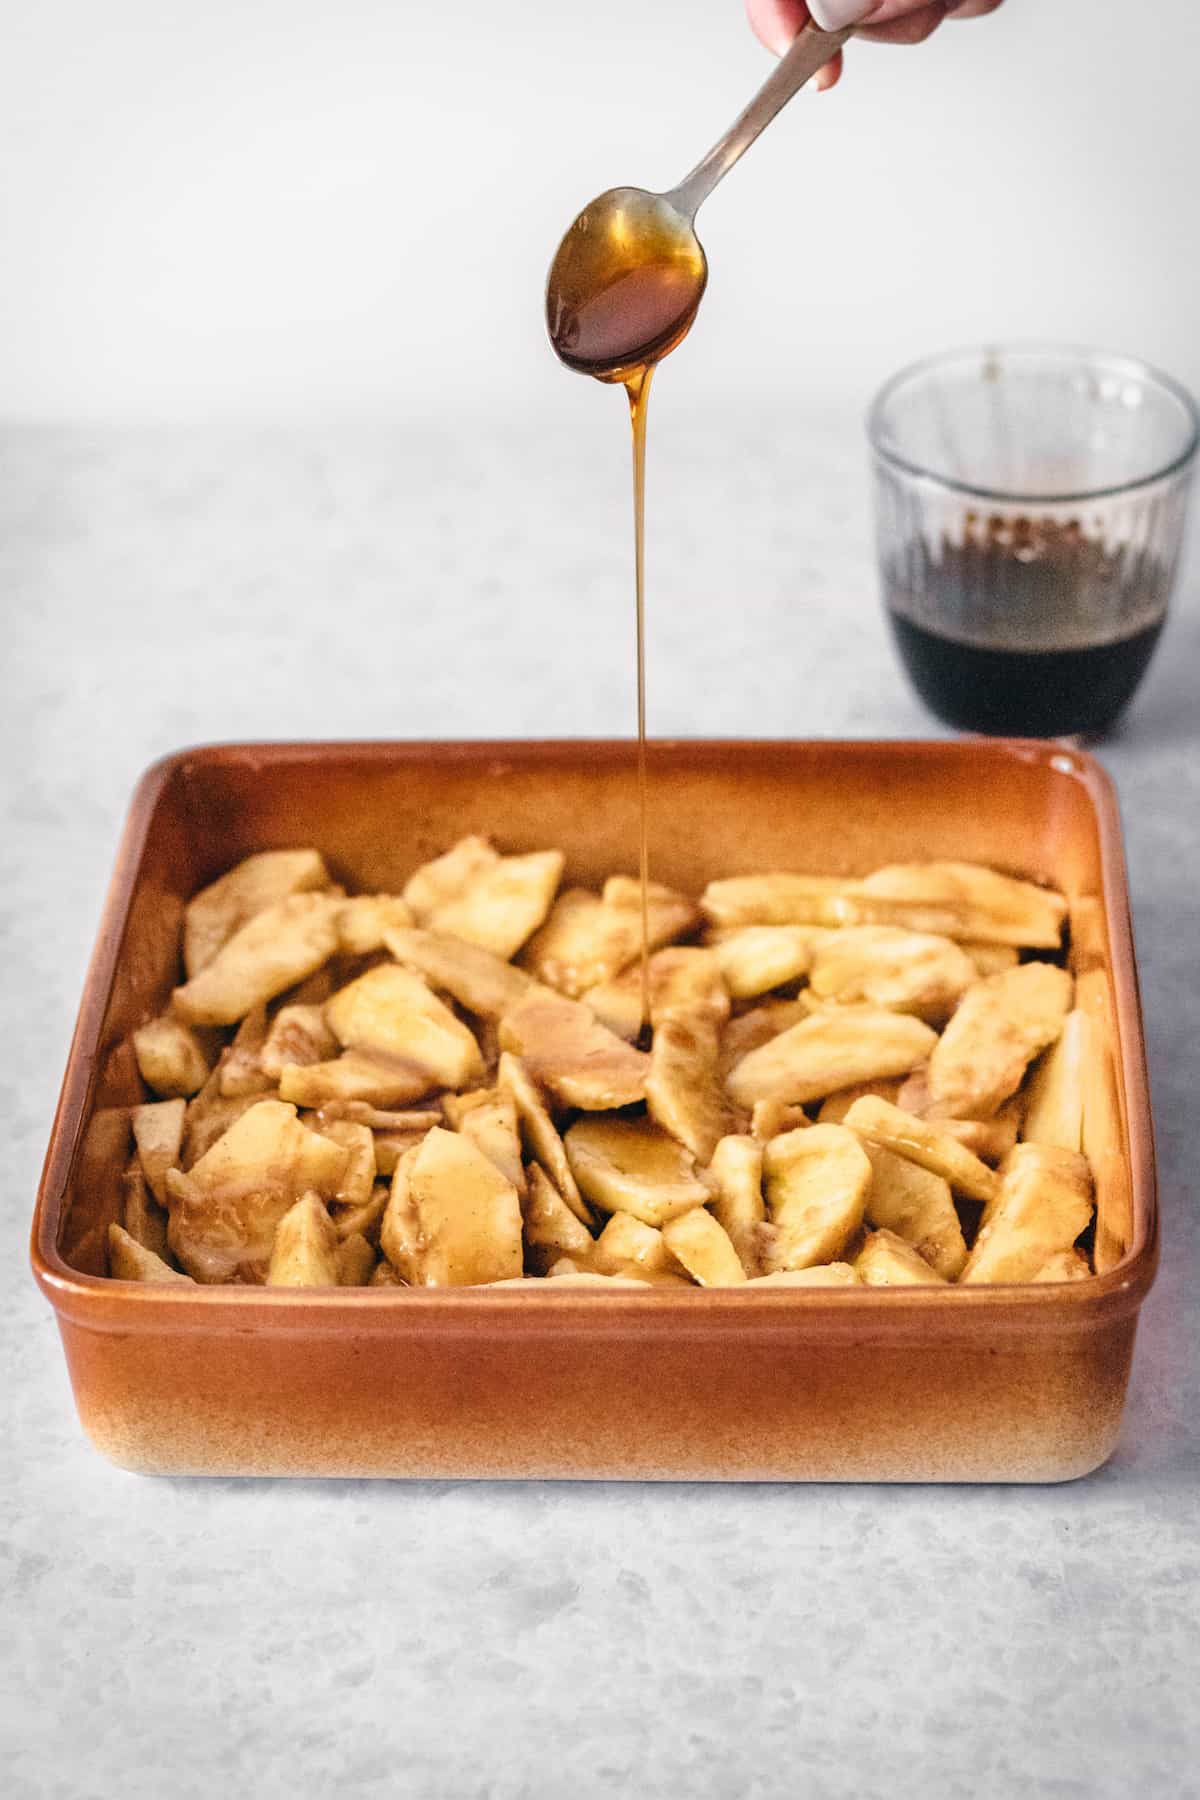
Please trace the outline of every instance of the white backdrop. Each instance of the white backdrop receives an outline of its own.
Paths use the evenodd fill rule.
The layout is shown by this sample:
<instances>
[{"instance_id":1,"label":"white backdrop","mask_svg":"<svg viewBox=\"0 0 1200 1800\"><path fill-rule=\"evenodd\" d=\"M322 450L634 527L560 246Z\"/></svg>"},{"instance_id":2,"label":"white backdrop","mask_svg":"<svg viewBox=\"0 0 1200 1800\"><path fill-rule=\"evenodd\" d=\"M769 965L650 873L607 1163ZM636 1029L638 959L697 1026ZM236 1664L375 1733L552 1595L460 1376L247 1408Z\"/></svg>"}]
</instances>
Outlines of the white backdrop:
<instances>
[{"instance_id":1,"label":"white backdrop","mask_svg":"<svg viewBox=\"0 0 1200 1800\"><path fill-rule=\"evenodd\" d=\"M725 124L769 66L734 0L612 0L583 9L543 0L429 0L105 0L0 0L0 416L29 419L138 419L456 413L573 406L541 335L541 284L556 238L581 203L615 181L670 186ZM798 101L711 202L702 222L713 278L701 323L678 359L690 406L734 389L800 411L809 397L858 404L895 364L932 347L987 336L1064 336L1144 353L1200 386L1200 264L1194 184L1200 165L1200 10L1192 0L1011 0L993 20L951 26L918 51L859 46L841 91ZM1160 46L1129 62L1130 16L1156 24Z\"/></svg>"}]
</instances>

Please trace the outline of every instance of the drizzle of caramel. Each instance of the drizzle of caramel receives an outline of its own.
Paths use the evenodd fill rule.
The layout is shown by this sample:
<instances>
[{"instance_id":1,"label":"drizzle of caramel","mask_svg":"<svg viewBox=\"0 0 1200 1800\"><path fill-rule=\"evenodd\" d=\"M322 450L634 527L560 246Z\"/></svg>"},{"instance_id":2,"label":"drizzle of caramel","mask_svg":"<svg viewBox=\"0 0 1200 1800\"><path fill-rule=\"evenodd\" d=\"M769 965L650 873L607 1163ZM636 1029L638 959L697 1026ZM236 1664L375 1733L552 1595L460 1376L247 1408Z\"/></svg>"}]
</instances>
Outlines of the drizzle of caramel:
<instances>
[{"instance_id":1,"label":"drizzle of caramel","mask_svg":"<svg viewBox=\"0 0 1200 1800\"><path fill-rule=\"evenodd\" d=\"M639 867L641 890L642 931L641 955L642 1031L649 1029L650 1013L648 887L649 881L648 804L646 737L644 510L647 406L653 367L650 363L631 375L624 384L629 398L632 432L635 552L637 697L639 822Z\"/></svg>"},{"instance_id":2,"label":"drizzle of caramel","mask_svg":"<svg viewBox=\"0 0 1200 1800\"><path fill-rule=\"evenodd\" d=\"M635 190L614 190L578 217L561 245L553 267L547 323L554 348L564 364L601 381L623 385L628 396L632 429L635 551L639 836L639 862L642 910L642 1040L650 1030L649 932L648 925L649 847L647 792L644 527L647 403L653 369L689 332L706 285L707 270L700 244L666 203Z\"/></svg>"}]
</instances>

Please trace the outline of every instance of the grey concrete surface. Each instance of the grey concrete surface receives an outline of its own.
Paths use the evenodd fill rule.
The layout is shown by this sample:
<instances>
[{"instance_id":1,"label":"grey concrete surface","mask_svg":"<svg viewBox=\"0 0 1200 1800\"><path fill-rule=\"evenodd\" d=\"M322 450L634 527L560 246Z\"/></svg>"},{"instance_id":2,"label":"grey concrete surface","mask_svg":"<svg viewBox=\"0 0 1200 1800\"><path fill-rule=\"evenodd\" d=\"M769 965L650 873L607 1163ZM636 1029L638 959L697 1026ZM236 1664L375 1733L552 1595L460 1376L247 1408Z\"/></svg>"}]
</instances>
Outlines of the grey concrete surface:
<instances>
[{"instance_id":1,"label":"grey concrete surface","mask_svg":"<svg viewBox=\"0 0 1200 1800\"><path fill-rule=\"evenodd\" d=\"M326 434L22 432L0 438L0 597L4 610L0 938L6 1023L0 1102L5 1197L1 1216L0 1786L8 1796L488 1796L830 1796L1184 1796L1200 1794L1197 1285L1196 969L1200 762L1200 605L1191 574L1142 696L1103 756L1120 786L1128 835L1162 1165L1163 1269L1144 1316L1124 1436L1112 1464L1082 1483L1042 1490L329 1484L135 1479L102 1463L79 1434L52 1317L27 1274L28 1218L81 980L127 795L143 764L184 742L242 737L624 733L632 713L627 474L618 397L568 385L551 426L344 429ZM935 729L897 678L877 611L857 421L690 417L663 380L651 450L650 720L659 734L924 735Z\"/></svg>"}]
</instances>

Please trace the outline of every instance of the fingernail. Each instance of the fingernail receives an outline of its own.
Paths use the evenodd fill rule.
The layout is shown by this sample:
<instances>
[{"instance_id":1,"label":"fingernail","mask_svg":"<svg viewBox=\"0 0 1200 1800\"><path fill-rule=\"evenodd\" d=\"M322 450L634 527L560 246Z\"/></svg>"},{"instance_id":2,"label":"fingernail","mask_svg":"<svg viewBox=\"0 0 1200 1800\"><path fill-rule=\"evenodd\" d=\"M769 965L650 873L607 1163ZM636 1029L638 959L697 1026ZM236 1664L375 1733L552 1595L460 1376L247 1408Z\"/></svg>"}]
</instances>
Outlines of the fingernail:
<instances>
[{"instance_id":1,"label":"fingernail","mask_svg":"<svg viewBox=\"0 0 1200 1800\"><path fill-rule=\"evenodd\" d=\"M809 0L809 11L822 30L834 31L859 22L877 6L879 0Z\"/></svg>"}]
</instances>

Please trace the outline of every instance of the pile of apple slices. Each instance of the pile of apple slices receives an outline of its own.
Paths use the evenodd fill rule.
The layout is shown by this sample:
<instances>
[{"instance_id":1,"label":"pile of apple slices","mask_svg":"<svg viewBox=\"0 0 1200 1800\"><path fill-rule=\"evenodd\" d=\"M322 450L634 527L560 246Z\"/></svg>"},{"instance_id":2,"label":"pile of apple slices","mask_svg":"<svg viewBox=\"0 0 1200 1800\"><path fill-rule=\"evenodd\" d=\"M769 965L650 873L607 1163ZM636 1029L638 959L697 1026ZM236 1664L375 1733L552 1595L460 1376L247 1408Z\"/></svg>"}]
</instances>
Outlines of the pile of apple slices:
<instances>
[{"instance_id":1,"label":"pile of apple slices","mask_svg":"<svg viewBox=\"0 0 1200 1800\"><path fill-rule=\"evenodd\" d=\"M643 906L639 884L614 874L599 891L561 886L565 858L556 849L510 856L472 836L415 870L399 894L346 894L315 849L271 850L247 858L188 903L181 938L182 978L166 1011L133 1034L138 1067L153 1098L130 1109L131 1150L109 1228L110 1274L121 1279L288 1285L574 1286L874 1286L1078 1280L1092 1273L1093 1182L1087 1152L1102 1045L1062 960L1067 904L1056 892L975 864L936 862L892 865L851 881L778 872L713 881L699 899L652 884L644 911L649 958L643 988Z\"/></svg>"}]
</instances>

